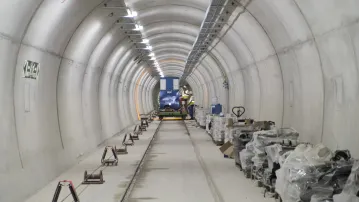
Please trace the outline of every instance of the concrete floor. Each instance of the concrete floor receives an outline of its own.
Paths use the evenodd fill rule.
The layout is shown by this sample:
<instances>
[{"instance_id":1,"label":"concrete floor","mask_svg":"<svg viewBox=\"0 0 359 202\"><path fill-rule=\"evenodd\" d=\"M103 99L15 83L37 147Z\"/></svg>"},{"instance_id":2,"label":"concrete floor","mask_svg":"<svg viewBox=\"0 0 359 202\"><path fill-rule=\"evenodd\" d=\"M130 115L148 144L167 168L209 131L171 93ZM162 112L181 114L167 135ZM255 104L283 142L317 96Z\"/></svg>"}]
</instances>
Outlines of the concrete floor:
<instances>
[{"instance_id":1,"label":"concrete floor","mask_svg":"<svg viewBox=\"0 0 359 202\"><path fill-rule=\"evenodd\" d=\"M141 174L136 182L134 189L133 189L130 201L135 202L142 201L150 199L154 202L197 202L201 201L206 202L214 202L206 177L196 156L190 139L182 121L164 121L155 140L154 144L144 165Z\"/></svg>"},{"instance_id":2,"label":"concrete floor","mask_svg":"<svg viewBox=\"0 0 359 202\"><path fill-rule=\"evenodd\" d=\"M127 201L132 202L150 201L157 202L235 202L257 202L274 201L274 199L264 199L260 189L255 187L253 182L245 178L243 174L236 168L232 159L224 159L218 147L214 145L204 130L196 127L194 121L186 121L190 133L189 137L182 121L164 121L142 166L141 171L137 177L130 195ZM65 179L72 180L75 186L80 186L76 189L82 202L93 202L97 201L106 202L119 202L134 174L136 169L150 142L159 123L155 121L133 147L129 147L129 155L119 156L119 165L115 167L100 168L104 173L105 184L101 185L80 185L83 180L83 170L94 170L99 166L103 147L101 147L73 168L62 175L25 202L39 202L51 200L58 181ZM117 137L109 140L108 145L119 145L123 137ZM69 198L65 199L68 194L67 189L60 197L60 201L73 201Z\"/></svg>"},{"instance_id":3,"label":"concrete floor","mask_svg":"<svg viewBox=\"0 0 359 202\"><path fill-rule=\"evenodd\" d=\"M211 138L207 135L203 129L197 128L194 121L186 121L190 133L189 137L182 121L169 121L163 123L159 132L155 140L155 144L151 150L141 173L132 192L130 202L137 202L149 200L155 202L203 202L238 202L257 202L274 201L274 199L268 198L264 198L261 189L257 188L252 181L245 178L243 174L234 164L233 159L225 159L220 152L218 147L213 144Z\"/></svg>"},{"instance_id":4,"label":"concrete floor","mask_svg":"<svg viewBox=\"0 0 359 202\"><path fill-rule=\"evenodd\" d=\"M26 202L46 202L51 201L58 181L63 180L72 180L75 187L78 186L77 191L81 202L110 202L119 201L128 185L135 172L135 170L144 154L158 126L159 122L152 122L149 127L148 130L144 132L139 141L136 141L134 146L128 148L129 155L118 155L119 161L118 166L114 167L103 167L99 169L103 170L105 183L102 185L80 185L83 180L84 171L87 170L92 171L99 167L104 147L107 145L121 145L123 137L122 135L108 140L105 146L100 147L77 165L60 176L33 196L29 198ZM71 202L73 201L71 197L65 198L69 193L68 189L63 189L62 193L59 198L59 202Z\"/></svg>"}]
</instances>

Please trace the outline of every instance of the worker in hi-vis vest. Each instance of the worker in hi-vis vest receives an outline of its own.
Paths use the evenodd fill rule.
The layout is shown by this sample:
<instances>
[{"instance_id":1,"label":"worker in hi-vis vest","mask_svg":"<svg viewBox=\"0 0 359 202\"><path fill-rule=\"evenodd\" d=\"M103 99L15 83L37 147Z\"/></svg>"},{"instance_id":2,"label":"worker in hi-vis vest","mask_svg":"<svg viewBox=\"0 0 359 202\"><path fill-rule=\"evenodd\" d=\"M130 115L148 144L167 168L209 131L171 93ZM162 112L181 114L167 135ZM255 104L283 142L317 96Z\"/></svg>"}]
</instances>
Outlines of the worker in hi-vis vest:
<instances>
[{"instance_id":1,"label":"worker in hi-vis vest","mask_svg":"<svg viewBox=\"0 0 359 202\"><path fill-rule=\"evenodd\" d=\"M194 119L194 115L193 117L194 113L194 109L195 103L193 99L191 102L190 100L190 103L188 105L188 110L192 121Z\"/></svg>"}]
</instances>

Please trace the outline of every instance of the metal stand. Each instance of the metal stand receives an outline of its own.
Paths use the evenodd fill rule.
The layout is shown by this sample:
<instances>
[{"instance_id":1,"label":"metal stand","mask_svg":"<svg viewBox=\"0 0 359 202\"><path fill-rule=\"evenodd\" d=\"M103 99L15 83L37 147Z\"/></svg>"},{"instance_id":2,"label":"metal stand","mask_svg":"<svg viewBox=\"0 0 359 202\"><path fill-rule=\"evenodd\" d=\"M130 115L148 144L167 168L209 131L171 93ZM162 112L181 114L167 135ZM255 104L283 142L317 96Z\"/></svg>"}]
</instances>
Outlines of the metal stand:
<instances>
[{"instance_id":1,"label":"metal stand","mask_svg":"<svg viewBox=\"0 0 359 202\"><path fill-rule=\"evenodd\" d=\"M141 127L139 126L141 125L136 125L133 131L134 134L141 135L143 134L142 131Z\"/></svg>"},{"instance_id":2,"label":"metal stand","mask_svg":"<svg viewBox=\"0 0 359 202\"><path fill-rule=\"evenodd\" d=\"M127 145L124 145L124 146L120 148L116 148L116 147L115 145L115 150L118 155L124 155L128 154L127 147Z\"/></svg>"},{"instance_id":3,"label":"metal stand","mask_svg":"<svg viewBox=\"0 0 359 202\"><path fill-rule=\"evenodd\" d=\"M58 184L54 194L52 202L58 202L58 199L62 189L62 187L66 186L69 187L70 192L73 198L73 201L76 202L80 202L80 201L75 188L73 185L72 181L63 180L65 181L60 181Z\"/></svg>"},{"instance_id":4,"label":"metal stand","mask_svg":"<svg viewBox=\"0 0 359 202\"><path fill-rule=\"evenodd\" d=\"M140 127L141 131L146 131L148 126L149 126L148 121L148 117L146 116L147 117L143 117L146 115L141 115L141 123Z\"/></svg>"},{"instance_id":5,"label":"metal stand","mask_svg":"<svg viewBox=\"0 0 359 202\"><path fill-rule=\"evenodd\" d=\"M129 135L133 137L131 138L134 140L139 140L139 138L138 134L133 133L133 135L131 134Z\"/></svg>"},{"instance_id":6,"label":"metal stand","mask_svg":"<svg viewBox=\"0 0 359 202\"><path fill-rule=\"evenodd\" d=\"M84 173L84 182L83 180L82 184L102 184L106 181L103 180L103 175L102 170L97 174L88 174L88 173L86 170Z\"/></svg>"},{"instance_id":7,"label":"metal stand","mask_svg":"<svg viewBox=\"0 0 359 202\"><path fill-rule=\"evenodd\" d=\"M131 134L129 133L127 133L124 137L122 144L126 146L133 146L134 144L134 140ZM128 138L130 142L127 141Z\"/></svg>"},{"instance_id":8,"label":"metal stand","mask_svg":"<svg viewBox=\"0 0 359 202\"><path fill-rule=\"evenodd\" d=\"M118 164L118 157L114 147L110 146L107 146L104 150L101 161L102 165L113 166L117 166ZM105 160L106 156L108 150L111 150L113 155L107 159L106 158ZM112 159L110 158L113 157Z\"/></svg>"}]
</instances>

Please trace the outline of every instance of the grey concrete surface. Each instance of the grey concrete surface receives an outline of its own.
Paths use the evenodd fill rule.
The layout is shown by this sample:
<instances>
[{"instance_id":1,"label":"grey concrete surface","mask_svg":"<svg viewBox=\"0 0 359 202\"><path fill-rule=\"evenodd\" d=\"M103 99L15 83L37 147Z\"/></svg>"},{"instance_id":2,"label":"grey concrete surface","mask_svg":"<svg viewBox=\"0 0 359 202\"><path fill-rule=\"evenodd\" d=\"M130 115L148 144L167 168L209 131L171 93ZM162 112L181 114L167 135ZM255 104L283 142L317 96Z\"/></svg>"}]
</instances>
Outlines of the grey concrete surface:
<instances>
[{"instance_id":1,"label":"grey concrete surface","mask_svg":"<svg viewBox=\"0 0 359 202\"><path fill-rule=\"evenodd\" d=\"M256 187L253 181L246 179L242 172L236 167L233 159L224 158L222 153L220 152L219 147L214 145L210 137L206 133L203 129L197 127L196 121L186 121L187 126L190 133L192 141L197 150L211 177L215 185L223 200L223 201L228 202L272 202L275 200L272 198L264 198L263 195L262 189Z\"/></svg>"},{"instance_id":2,"label":"grey concrete surface","mask_svg":"<svg viewBox=\"0 0 359 202\"><path fill-rule=\"evenodd\" d=\"M92 171L100 166L100 160L103 152L104 146L100 147L75 166L66 172L62 173L60 176L45 187L29 198L26 202L46 202L51 201L58 181L63 180L72 180L75 187L79 186L76 190L79 196L81 201L88 202L116 202L121 198L135 172L135 170L143 156L150 142L159 123L160 122L155 122L150 125L148 130L141 136L139 141L136 141L134 146L128 147L129 154L125 155L119 155L119 162L118 166L112 167L100 167L98 171L103 169L105 183L101 185L80 185L83 180L83 175L85 170ZM59 198L59 201L67 202L71 202L73 201L71 197L66 198L69 193L68 189L63 189ZM123 137L122 135L111 139L105 145L121 145Z\"/></svg>"},{"instance_id":3,"label":"grey concrete surface","mask_svg":"<svg viewBox=\"0 0 359 202\"><path fill-rule=\"evenodd\" d=\"M77 163L80 156L96 148L98 144L118 133L135 122L138 113L148 113L154 109L152 101L158 97L153 93L159 78L151 76L154 68L148 68L146 64L134 62L136 52L116 23L119 15L123 15L123 9L104 9L104 0L1 0L0 6L0 28L0 180L0 202L23 202L27 197L46 185L57 176ZM243 118L275 121L277 126L294 127L300 134L301 142L323 143L332 149L349 149L354 157L359 158L358 136L359 108L359 73L359 0L234 0L243 4L249 3L247 7L238 6L229 23L221 33L221 40L196 68L186 80L193 90L197 105L208 109L214 96L224 105L224 112L230 112L231 107L241 105L247 108ZM147 37L165 76L181 76L189 53L196 38L210 1L203 0L123 0L132 11L138 11L136 21L143 26L142 35ZM23 70L26 59L40 64L40 71L37 79L24 78ZM223 87L223 81L228 81L228 89Z\"/></svg>"},{"instance_id":4,"label":"grey concrete surface","mask_svg":"<svg viewBox=\"0 0 359 202\"><path fill-rule=\"evenodd\" d=\"M252 181L245 178L243 174L234 164L233 159L225 159L219 150L219 147L215 146L210 138L203 129L194 127L195 122L191 121L187 122L191 136L189 137L182 121L167 121L163 123L155 142L143 167L141 174L137 179L129 202L139 202L149 200L155 202L163 202L167 201L180 202L186 201L193 202L205 201L206 202L235 202L239 201L244 202L259 202L272 201L275 199L269 198L264 198L261 189L257 188Z\"/></svg>"},{"instance_id":5,"label":"grey concrete surface","mask_svg":"<svg viewBox=\"0 0 359 202\"><path fill-rule=\"evenodd\" d=\"M155 140L154 144L150 151L149 155L145 162L140 175L137 179L129 201L133 202L137 202L149 200L155 202L184 202L197 202L199 201L214 202L211 192L206 180L206 177L195 155L193 148L182 121L164 121Z\"/></svg>"}]
</instances>

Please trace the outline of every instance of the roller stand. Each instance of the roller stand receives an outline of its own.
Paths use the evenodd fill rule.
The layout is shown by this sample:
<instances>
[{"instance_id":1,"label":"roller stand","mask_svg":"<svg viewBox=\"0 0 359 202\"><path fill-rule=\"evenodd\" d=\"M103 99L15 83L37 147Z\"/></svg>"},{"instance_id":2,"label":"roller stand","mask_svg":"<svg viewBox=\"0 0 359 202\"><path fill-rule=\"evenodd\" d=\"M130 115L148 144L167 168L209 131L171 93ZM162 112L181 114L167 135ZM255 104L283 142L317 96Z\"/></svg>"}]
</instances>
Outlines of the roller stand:
<instances>
[{"instance_id":1,"label":"roller stand","mask_svg":"<svg viewBox=\"0 0 359 202\"><path fill-rule=\"evenodd\" d=\"M131 134L129 133L127 133L127 135L126 133L122 142L122 145L127 146L133 146L134 144L134 140Z\"/></svg>"},{"instance_id":2,"label":"roller stand","mask_svg":"<svg viewBox=\"0 0 359 202\"><path fill-rule=\"evenodd\" d=\"M97 174L88 174L88 173L86 170L84 173L84 182L83 180L82 184L103 184L105 182L103 178L103 175L102 170Z\"/></svg>"},{"instance_id":3,"label":"roller stand","mask_svg":"<svg viewBox=\"0 0 359 202\"><path fill-rule=\"evenodd\" d=\"M115 150L118 156L119 155L124 155L128 154L127 147L127 145L124 146L120 148L117 148L115 145Z\"/></svg>"},{"instance_id":4,"label":"roller stand","mask_svg":"<svg viewBox=\"0 0 359 202\"><path fill-rule=\"evenodd\" d=\"M149 126L148 121L148 117L144 117L144 115L141 115L141 121L140 128L142 131L146 131L148 126Z\"/></svg>"},{"instance_id":5,"label":"roller stand","mask_svg":"<svg viewBox=\"0 0 359 202\"><path fill-rule=\"evenodd\" d=\"M52 202L58 202L59 197L62 189L62 187L66 186L69 187L70 192L73 198L73 201L76 202L80 202L80 201L75 188L73 185L72 181L64 180L65 181L60 181L58 184L54 194Z\"/></svg>"},{"instance_id":6,"label":"roller stand","mask_svg":"<svg viewBox=\"0 0 359 202\"><path fill-rule=\"evenodd\" d=\"M141 125L136 125L133 131L134 134L141 135L143 134L142 131L141 127L139 126Z\"/></svg>"},{"instance_id":7,"label":"roller stand","mask_svg":"<svg viewBox=\"0 0 359 202\"><path fill-rule=\"evenodd\" d=\"M117 166L118 164L118 157L114 147L110 146L107 146L104 150L101 161L102 165L111 166ZM107 159L106 160L106 155L108 150L111 150L112 154L112 156ZM114 158L111 158L112 157Z\"/></svg>"}]
</instances>

